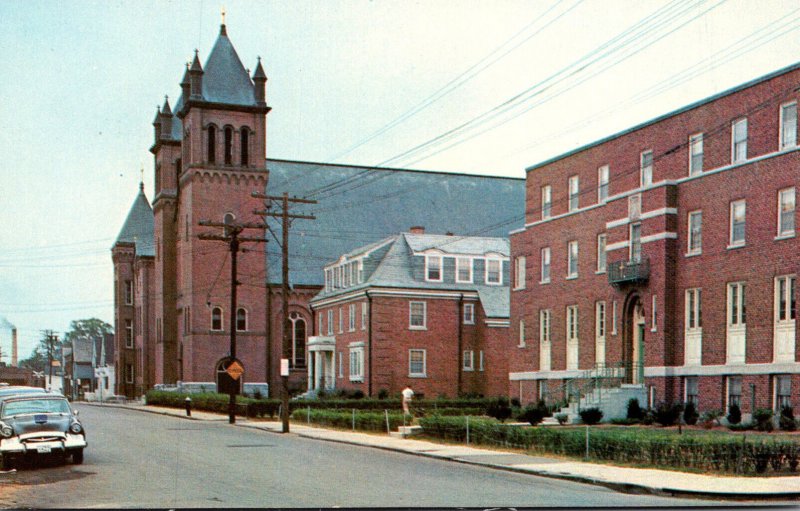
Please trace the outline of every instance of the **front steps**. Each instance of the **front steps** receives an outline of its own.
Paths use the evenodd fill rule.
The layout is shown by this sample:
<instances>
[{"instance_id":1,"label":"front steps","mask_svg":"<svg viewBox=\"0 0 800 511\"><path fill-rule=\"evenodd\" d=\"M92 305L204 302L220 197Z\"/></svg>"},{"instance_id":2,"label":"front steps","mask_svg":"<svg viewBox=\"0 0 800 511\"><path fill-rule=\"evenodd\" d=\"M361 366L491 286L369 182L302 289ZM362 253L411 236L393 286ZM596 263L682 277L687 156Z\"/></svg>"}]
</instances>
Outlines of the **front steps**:
<instances>
[{"instance_id":1,"label":"front steps","mask_svg":"<svg viewBox=\"0 0 800 511\"><path fill-rule=\"evenodd\" d=\"M543 420L542 425L559 425L555 415L560 414L568 414L567 424L580 423L579 409L598 408L603 411L603 423L615 418L625 418L627 414L627 407L630 399L637 399L642 409L646 407L647 399L646 390L644 385L624 384L620 387L595 389L587 395L563 408L552 417L548 417Z\"/></svg>"}]
</instances>

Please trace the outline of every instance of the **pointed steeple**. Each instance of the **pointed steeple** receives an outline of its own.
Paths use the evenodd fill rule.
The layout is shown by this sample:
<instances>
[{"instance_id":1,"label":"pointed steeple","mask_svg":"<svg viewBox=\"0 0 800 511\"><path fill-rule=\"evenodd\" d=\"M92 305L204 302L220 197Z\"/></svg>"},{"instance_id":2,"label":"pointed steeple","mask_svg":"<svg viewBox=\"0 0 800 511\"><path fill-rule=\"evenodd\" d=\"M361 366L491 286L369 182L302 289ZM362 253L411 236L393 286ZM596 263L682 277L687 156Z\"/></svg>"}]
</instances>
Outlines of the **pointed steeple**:
<instances>
[{"instance_id":1,"label":"pointed steeple","mask_svg":"<svg viewBox=\"0 0 800 511\"><path fill-rule=\"evenodd\" d=\"M259 55L256 69L253 75L254 91L255 101L261 105L266 104L265 97L265 86L267 79L267 77L263 69L261 62L261 58Z\"/></svg>"},{"instance_id":2,"label":"pointed steeple","mask_svg":"<svg viewBox=\"0 0 800 511\"><path fill-rule=\"evenodd\" d=\"M169 103L168 96L165 96L165 101L163 106L161 109L161 129L162 137L167 139L170 138L172 131L173 115Z\"/></svg>"},{"instance_id":3,"label":"pointed steeple","mask_svg":"<svg viewBox=\"0 0 800 511\"><path fill-rule=\"evenodd\" d=\"M133 203L123 226L115 242L115 245L122 243L131 243L135 244L136 250L136 255L154 255L154 218L152 208L144 192L144 185L141 181L139 187L139 192Z\"/></svg>"},{"instance_id":4,"label":"pointed steeple","mask_svg":"<svg viewBox=\"0 0 800 511\"><path fill-rule=\"evenodd\" d=\"M155 129L155 142L157 143L161 136L162 131L161 114L159 107L157 105L157 109L155 117L152 123Z\"/></svg>"},{"instance_id":5,"label":"pointed steeple","mask_svg":"<svg viewBox=\"0 0 800 511\"><path fill-rule=\"evenodd\" d=\"M253 83L224 28L220 33L211 51L205 64L202 89L203 93L203 99L210 102L241 106L257 106L258 104L255 98Z\"/></svg>"},{"instance_id":6,"label":"pointed steeple","mask_svg":"<svg viewBox=\"0 0 800 511\"><path fill-rule=\"evenodd\" d=\"M185 65L186 69L180 84L182 92L182 98L189 98L191 93L191 89L190 87L191 83L190 78L189 64L188 61ZM176 108L177 111L177 105Z\"/></svg>"},{"instance_id":7,"label":"pointed steeple","mask_svg":"<svg viewBox=\"0 0 800 511\"><path fill-rule=\"evenodd\" d=\"M197 48L195 50L195 55L191 66L189 70L190 76L190 97L193 99L203 99L203 76L204 72L199 60Z\"/></svg>"}]
</instances>

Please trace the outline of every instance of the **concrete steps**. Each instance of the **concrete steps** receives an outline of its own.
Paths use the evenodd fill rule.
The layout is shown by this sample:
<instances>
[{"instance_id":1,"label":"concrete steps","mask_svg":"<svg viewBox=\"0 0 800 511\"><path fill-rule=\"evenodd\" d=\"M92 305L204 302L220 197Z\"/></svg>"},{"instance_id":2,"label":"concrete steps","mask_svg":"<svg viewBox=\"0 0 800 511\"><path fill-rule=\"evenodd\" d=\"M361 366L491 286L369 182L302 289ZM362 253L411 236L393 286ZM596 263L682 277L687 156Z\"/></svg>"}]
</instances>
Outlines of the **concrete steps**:
<instances>
[{"instance_id":1,"label":"concrete steps","mask_svg":"<svg viewBox=\"0 0 800 511\"><path fill-rule=\"evenodd\" d=\"M422 433L422 427L417 425L412 426L402 426L398 427L398 431L391 431L390 436L394 438L405 438L416 435Z\"/></svg>"},{"instance_id":2,"label":"concrete steps","mask_svg":"<svg viewBox=\"0 0 800 511\"><path fill-rule=\"evenodd\" d=\"M603 411L603 422L608 422L614 418L623 418L627 416L627 406L630 399L636 398L642 408L646 407L646 388L642 385L624 384L620 387L595 389L590 393L581 398L579 402L572 402L567 407L563 407L558 413L567 414L568 418L567 424L580 423L579 409L598 408ZM548 425L559 424L555 417L548 417L543 424Z\"/></svg>"}]
</instances>

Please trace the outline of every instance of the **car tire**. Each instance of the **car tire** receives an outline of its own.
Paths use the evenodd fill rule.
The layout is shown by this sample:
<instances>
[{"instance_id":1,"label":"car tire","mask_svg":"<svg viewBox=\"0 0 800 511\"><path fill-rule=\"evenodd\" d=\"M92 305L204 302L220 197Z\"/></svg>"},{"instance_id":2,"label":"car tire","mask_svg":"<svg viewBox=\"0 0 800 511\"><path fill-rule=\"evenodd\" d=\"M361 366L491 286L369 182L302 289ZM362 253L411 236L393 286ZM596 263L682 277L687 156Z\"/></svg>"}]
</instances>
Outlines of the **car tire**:
<instances>
[{"instance_id":1,"label":"car tire","mask_svg":"<svg viewBox=\"0 0 800 511\"><path fill-rule=\"evenodd\" d=\"M84 459L84 456L83 449L78 449L80 450L75 450L72 454L72 460L73 464L79 465L83 463Z\"/></svg>"},{"instance_id":2,"label":"car tire","mask_svg":"<svg viewBox=\"0 0 800 511\"><path fill-rule=\"evenodd\" d=\"M2 470L4 471L8 471L13 469L14 467L14 461L11 455L7 454L3 454L5 455L2 455Z\"/></svg>"}]
</instances>

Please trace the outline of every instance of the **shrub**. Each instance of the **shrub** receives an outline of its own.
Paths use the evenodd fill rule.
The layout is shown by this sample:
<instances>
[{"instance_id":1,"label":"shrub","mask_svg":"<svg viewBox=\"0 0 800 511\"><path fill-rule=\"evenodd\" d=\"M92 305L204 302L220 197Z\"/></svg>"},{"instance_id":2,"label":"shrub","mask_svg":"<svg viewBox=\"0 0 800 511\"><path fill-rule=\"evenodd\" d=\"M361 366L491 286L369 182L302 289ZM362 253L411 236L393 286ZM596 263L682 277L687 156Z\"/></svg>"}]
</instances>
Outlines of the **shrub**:
<instances>
[{"instance_id":1,"label":"shrub","mask_svg":"<svg viewBox=\"0 0 800 511\"><path fill-rule=\"evenodd\" d=\"M700 419L701 425L706 429L711 429L716 422L716 425L720 425L720 417L722 416L722 412L719 410L710 410L703 413Z\"/></svg>"},{"instance_id":2,"label":"shrub","mask_svg":"<svg viewBox=\"0 0 800 511\"><path fill-rule=\"evenodd\" d=\"M353 416L352 411L336 410L307 410L299 409L292 412L291 419L301 422L309 421L314 424L324 425L349 429L353 427ZM373 431L386 431L386 418L385 413L365 411L360 411L355 414L355 427L358 430ZM389 413L389 427L393 430L404 424L402 413Z\"/></svg>"},{"instance_id":3,"label":"shrub","mask_svg":"<svg viewBox=\"0 0 800 511\"><path fill-rule=\"evenodd\" d=\"M638 421L641 421L644 415L643 411L639 403L638 399L632 398L628 401L627 408L627 419Z\"/></svg>"},{"instance_id":4,"label":"shrub","mask_svg":"<svg viewBox=\"0 0 800 511\"><path fill-rule=\"evenodd\" d=\"M676 424L680 418L683 408L682 404L678 403L661 403L657 408L655 412L655 422L666 427Z\"/></svg>"},{"instance_id":5,"label":"shrub","mask_svg":"<svg viewBox=\"0 0 800 511\"><path fill-rule=\"evenodd\" d=\"M740 424L742 416L740 407L736 404L732 404L729 408L729 412L726 418L729 424Z\"/></svg>"},{"instance_id":6,"label":"shrub","mask_svg":"<svg viewBox=\"0 0 800 511\"><path fill-rule=\"evenodd\" d=\"M548 413L546 407L543 407L538 404L534 406L529 406L522 410L518 417L519 420L530 423L531 425L535 425L540 423Z\"/></svg>"},{"instance_id":7,"label":"shrub","mask_svg":"<svg viewBox=\"0 0 800 511\"><path fill-rule=\"evenodd\" d=\"M647 425L652 425L655 421L655 412L651 409L648 408L643 411L642 424Z\"/></svg>"},{"instance_id":8,"label":"shrub","mask_svg":"<svg viewBox=\"0 0 800 511\"><path fill-rule=\"evenodd\" d=\"M797 423L794 417L793 410L792 406L785 406L781 408L779 419L779 426L781 430L788 431L795 431L797 428Z\"/></svg>"},{"instance_id":9,"label":"shrub","mask_svg":"<svg viewBox=\"0 0 800 511\"><path fill-rule=\"evenodd\" d=\"M486 414L491 417L495 418L502 422L512 416L512 410L507 397L499 397L490 402L486 409Z\"/></svg>"},{"instance_id":10,"label":"shrub","mask_svg":"<svg viewBox=\"0 0 800 511\"><path fill-rule=\"evenodd\" d=\"M388 398L389 397L389 393L387 389L383 388L378 391L377 398L383 400Z\"/></svg>"},{"instance_id":11,"label":"shrub","mask_svg":"<svg viewBox=\"0 0 800 511\"><path fill-rule=\"evenodd\" d=\"M566 424L569 418L568 414L564 413L559 413L554 416L560 425L562 425Z\"/></svg>"},{"instance_id":12,"label":"shrub","mask_svg":"<svg viewBox=\"0 0 800 511\"><path fill-rule=\"evenodd\" d=\"M593 407L584 409L579 412L581 419L583 423L589 425L593 425L598 423L602 420L603 416L603 412L599 408Z\"/></svg>"},{"instance_id":13,"label":"shrub","mask_svg":"<svg viewBox=\"0 0 800 511\"><path fill-rule=\"evenodd\" d=\"M687 402L684 408L683 415L684 422L688 425L694 425L698 422L699 416L697 409L694 402L689 401L691 402Z\"/></svg>"},{"instance_id":14,"label":"shrub","mask_svg":"<svg viewBox=\"0 0 800 511\"><path fill-rule=\"evenodd\" d=\"M742 422L735 424L729 424L728 428L732 431L746 431L750 430L754 428L754 424L753 422L741 423Z\"/></svg>"},{"instance_id":15,"label":"shrub","mask_svg":"<svg viewBox=\"0 0 800 511\"><path fill-rule=\"evenodd\" d=\"M774 429L773 418L773 411L770 409L766 409L762 408L754 411L753 416L754 428L759 431L770 432Z\"/></svg>"},{"instance_id":16,"label":"shrub","mask_svg":"<svg viewBox=\"0 0 800 511\"><path fill-rule=\"evenodd\" d=\"M610 420L610 423L616 425L632 425L640 423L640 419L626 418L614 418Z\"/></svg>"}]
</instances>

